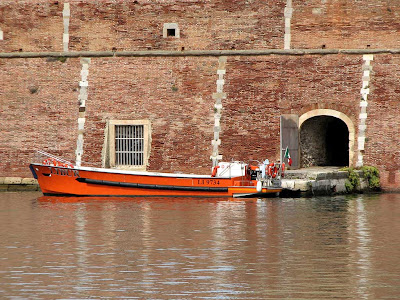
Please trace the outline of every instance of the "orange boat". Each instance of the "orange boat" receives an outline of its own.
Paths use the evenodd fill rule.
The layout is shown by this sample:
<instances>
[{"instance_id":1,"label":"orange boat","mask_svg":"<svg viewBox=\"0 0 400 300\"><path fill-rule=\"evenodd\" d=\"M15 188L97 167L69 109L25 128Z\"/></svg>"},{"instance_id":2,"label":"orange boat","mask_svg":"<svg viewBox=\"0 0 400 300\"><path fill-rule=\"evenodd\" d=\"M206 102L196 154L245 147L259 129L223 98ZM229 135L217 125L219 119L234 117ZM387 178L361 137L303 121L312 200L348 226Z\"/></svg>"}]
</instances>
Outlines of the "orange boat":
<instances>
[{"instance_id":1,"label":"orange boat","mask_svg":"<svg viewBox=\"0 0 400 300\"><path fill-rule=\"evenodd\" d=\"M220 162L212 171L212 175L204 175L182 174L147 172L75 166L64 160L53 158L37 163L30 164L30 169L37 180L44 195L96 196L162 196L237 197L264 197L270 195L277 195L281 190L281 178L283 174L284 164L276 163L253 166L240 162Z\"/></svg>"}]
</instances>

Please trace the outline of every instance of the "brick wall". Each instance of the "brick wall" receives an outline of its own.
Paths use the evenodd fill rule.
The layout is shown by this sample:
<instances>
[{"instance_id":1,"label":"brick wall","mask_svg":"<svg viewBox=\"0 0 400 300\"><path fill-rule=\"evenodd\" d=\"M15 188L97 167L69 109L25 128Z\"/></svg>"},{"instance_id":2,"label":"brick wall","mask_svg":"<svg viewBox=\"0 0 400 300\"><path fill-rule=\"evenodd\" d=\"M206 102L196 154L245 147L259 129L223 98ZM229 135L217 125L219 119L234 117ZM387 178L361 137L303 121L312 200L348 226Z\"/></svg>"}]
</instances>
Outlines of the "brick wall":
<instances>
[{"instance_id":1,"label":"brick wall","mask_svg":"<svg viewBox=\"0 0 400 300\"><path fill-rule=\"evenodd\" d=\"M399 2L396 0L353 1L343 0L327 1L315 0L299 1L293 0L293 11L291 31L292 35L292 48L322 48L323 46L327 48L357 49L376 48L400 48L400 41L397 37L400 30L400 13Z\"/></svg>"},{"instance_id":2,"label":"brick wall","mask_svg":"<svg viewBox=\"0 0 400 300\"><path fill-rule=\"evenodd\" d=\"M34 158L35 150L38 149L64 155L68 158L72 158L76 144L76 138L78 110L77 100L78 92L79 60L68 60L63 63L57 60L35 59L13 59L11 60L0 60L0 76L1 80L0 99L0 120L0 176L12 176L31 177L30 172L27 168L28 163Z\"/></svg>"},{"instance_id":3,"label":"brick wall","mask_svg":"<svg viewBox=\"0 0 400 300\"><path fill-rule=\"evenodd\" d=\"M62 51L63 25L63 7L65 2L70 4L69 37L69 50L99 51L106 50L143 50L154 49L170 50L217 49L283 48L282 36L284 29L283 11L285 4L284 0L252 1L227 1L223 0L203 1L167 1L163 0L117 1L18 1L18 2L6 0L0 3L0 24L4 34L4 41L0 43L0 50L7 52L20 51ZM163 23L178 23L181 34L180 39L170 38L163 38Z\"/></svg>"},{"instance_id":4,"label":"brick wall","mask_svg":"<svg viewBox=\"0 0 400 300\"><path fill-rule=\"evenodd\" d=\"M194 59L178 58L165 59L161 58L127 59L123 58L112 58L108 59L93 59L90 67L88 99L86 106L86 117L85 152L82 160L101 163L101 153L103 145L106 121L112 119L133 120L150 119L152 129L152 143L149 169L167 171L179 170L187 171L199 168L208 172L210 168L209 157L211 153L211 142L213 135L213 100L211 96L215 88L216 72L219 61L215 58L198 58Z\"/></svg>"},{"instance_id":5,"label":"brick wall","mask_svg":"<svg viewBox=\"0 0 400 300\"><path fill-rule=\"evenodd\" d=\"M218 57L196 57L162 58L149 57L145 58L92 58L89 68L83 160L101 166L106 121L110 119L150 119L152 124L152 143L149 170L209 173L210 168L211 142L213 138L214 110L218 62ZM279 157L279 115L284 114L303 114L315 109L330 109L344 113L354 123L356 136L356 150L359 119L363 60L360 55L300 56L245 56L227 57L224 90L228 98L223 100L220 153L225 160L274 159ZM69 21L69 51L88 50L187 50L283 48L285 31L284 16L285 1L161 1L140 0L136 1L69 1L71 13ZM34 149L42 149L74 160L76 145L79 85L81 67L79 59L41 59L0 59L0 114L0 176L30 176L26 166L34 157ZM294 10L291 19L291 48L367 48L400 48L398 37L400 29L396 0L373 1L360 5L359 1L292 1ZM400 189L399 158L399 138L400 122L397 117L399 109L400 55L374 55L368 109L364 164L379 166L383 185L390 189ZM0 43L0 52L29 51L63 51L63 1L5 1L0 2L0 28L4 35ZM179 23L181 39L162 37L163 23Z\"/></svg>"},{"instance_id":6,"label":"brick wall","mask_svg":"<svg viewBox=\"0 0 400 300\"><path fill-rule=\"evenodd\" d=\"M67 1L19 1L3 0L0 4L0 28L5 35L0 44L0 50L5 52L22 51L63 51L63 11L64 3L70 3L69 38L70 50L88 50L92 51L111 50L137 50L160 49L164 50L245 49L283 48L285 28L284 10L286 5L286 0L251 1L199 0L164 1L166 0L114 1L75 0ZM292 0L293 12L291 16L291 48L399 48L400 14L397 0L353 1L344 0L334 1L326 1L314 0L300 1ZM178 23L181 34L180 39L170 38L164 39L162 33L163 23Z\"/></svg>"},{"instance_id":7,"label":"brick wall","mask_svg":"<svg viewBox=\"0 0 400 300\"><path fill-rule=\"evenodd\" d=\"M0 43L0 51L5 52L24 52L47 51L62 51L63 27L63 19L62 17L63 1L18 1L2 0L0 3L0 27L3 32L3 39Z\"/></svg>"},{"instance_id":8,"label":"brick wall","mask_svg":"<svg viewBox=\"0 0 400 300\"><path fill-rule=\"evenodd\" d=\"M377 166L381 172L381 176L382 184L388 188L400 188L400 138L399 134L400 130L400 121L398 117L400 109L400 102L399 98L400 92L400 56L384 55L379 55L374 58L373 66L374 70L372 78L370 99L368 108L366 151L365 164Z\"/></svg>"},{"instance_id":9,"label":"brick wall","mask_svg":"<svg viewBox=\"0 0 400 300\"><path fill-rule=\"evenodd\" d=\"M103 148L106 119L150 119L152 123L152 145L149 169L167 171L175 170L208 172L210 167L211 141L213 137L213 93L216 87L218 58L105 58L92 59L88 80L89 84L83 160L101 165L101 153ZM227 99L223 101L221 124L221 153L225 159L258 159L279 157L279 118L280 114L295 113L299 115L316 108L329 108L345 113L357 125L360 82L361 58L356 56L322 56L318 57L235 57L228 58L224 90L227 94ZM78 59L68 59L65 63L43 59L0 60L0 74L3 86L0 96L1 101L0 176L29 176L26 166L33 157L33 150L39 148L73 159L76 143L78 108L78 85L80 78L80 65ZM377 55L375 59L368 110L365 164L377 165L382 172L383 182L390 187L398 187L398 152L400 123L396 117L398 112L399 58L389 55Z\"/></svg>"}]
</instances>

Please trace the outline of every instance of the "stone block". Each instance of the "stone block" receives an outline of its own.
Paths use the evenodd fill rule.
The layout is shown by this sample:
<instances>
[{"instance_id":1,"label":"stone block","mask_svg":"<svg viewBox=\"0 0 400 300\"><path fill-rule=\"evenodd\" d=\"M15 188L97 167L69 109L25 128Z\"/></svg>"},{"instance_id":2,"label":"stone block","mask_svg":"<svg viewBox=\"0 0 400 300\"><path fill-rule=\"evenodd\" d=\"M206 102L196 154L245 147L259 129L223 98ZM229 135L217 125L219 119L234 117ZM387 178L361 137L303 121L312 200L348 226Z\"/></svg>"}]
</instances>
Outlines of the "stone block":
<instances>
[{"instance_id":1,"label":"stone block","mask_svg":"<svg viewBox=\"0 0 400 300\"><path fill-rule=\"evenodd\" d=\"M363 60L368 61L373 61L373 54L367 54L363 55Z\"/></svg>"},{"instance_id":2,"label":"stone block","mask_svg":"<svg viewBox=\"0 0 400 300\"><path fill-rule=\"evenodd\" d=\"M348 177L348 172L346 171L340 171L333 173L335 174L334 178L339 180L343 179L347 179Z\"/></svg>"},{"instance_id":3,"label":"stone block","mask_svg":"<svg viewBox=\"0 0 400 300\"><path fill-rule=\"evenodd\" d=\"M360 113L359 118L362 119L367 119L367 113Z\"/></svg>"},{"instance_id":4,"label":"stone block","mask_svg":"<svg viewBox=\"0 0 400 300\"><path fill-rule=\"evenodd\" d=\"M22 178L20 177L6 177L4 179L4 183L2 183L8 185L21 184L22 180Z\"/></svg>"},{"instance_id":5,"label":"stone block","mask_svg":"<svg viewBox=\"0 0 400 300\"><path fill-rule=\"evenodd\" d=\"M295 189L297 189L301 191L301 192L305 192L309 191L311 183L309 182L311 181L305 180L296 180L295 183Z\"/></svg>"},{"instance_id":6,"label":"stone block","mask_svg":"<svg viewBox=\"0 0 400 300\"><path fill-rule=\"evenodd\" d=\"M370 76L363 76L362 79L364 81L370 81Z\"/></svg>"},{"instance_id":7,"label":"stone block","mask_svg":"<svg viewBox=\"0 0 400 300\"><path fill-rule=\"evenodd\" d=\"M82 69L88 69L89 66L87 65L90 64L91 60L91 58L83 57L80 60L80 61L82 65Z\"/></svg>"},{"instance_id":8,"label":"stone block","mask_svg":"<svg viewBox=\"0 0 400 300\"><path fill-rule=\"evenodd\" d=\"M213 93L212 98L215 99L226 99L226 93L222 92L218 93Z\"/></svg>"},{"instance_id":9,"label":"stone block","mask_svg":"<svg viewBox=\"0 0 400 300\"><path fill-rule=\"evenodd\" d=\"M69 34L64 33L63 36L63 43L68 43L69 41Z\"/></svg>"},{"instance_id":10,"label":"stone block","mask_svg":"<svg viewBox=\"0 0 400 300\"><path fill-rule=\"evenodd\" d=\"M30 185L37 185L38 183L36 179L32 178L23 178L22 177L21 184Z\"/></svg>"},{"instance_id":11,"label":"stone block","mask_svg":"<svg viewBox=\"0 0 400 300\"><path fill-rule=\"evenodd\" d=\"M219 69L225 69L225 64L227 61L227 57L225 56L220 56L219 58L219 62L220 66Z\"/></svg>"},{"instance_id":12,"label":"stone block","mask_svg":"<svg viewBox=\"0 0 400 300\"><path fill-rule=\"evenodd\" d=\"M345 185L345 180L343 179L337 180L339 179L336 179L331 181L331 191L334 193L338 194L342 194L347 192Z\"/></svg>"},{"instance_id":13,"label":"stone block","mask_svg":"<svg viewBox=\"0 0 400 300\"><path fill-rule=\"evenodd\" d=\"M284 17L287 18L291 18L293 13L293 8L289 7L285 7L284 12Z\"/></svg>"},{"instance_id":14,"label":"stone block","mask_svg":"<svg viewBox=\"0 0 400 300\"><path fill-rule=\"evenodd\" d=\"M293 190L295 189L295 180L288 180L284 179L283 181L282 179L282 188Z\"/></svg>"},{"instance_id":15,"label":"stone block","mask_svg":"<svg viewBox=\"0 0 400 300\"><path fill-rule=\"evenodd\" d=\"M64 32L67 33L69 29L69 17L64 17L63 20L64 28Z\"/></svg>"}]
</instances>

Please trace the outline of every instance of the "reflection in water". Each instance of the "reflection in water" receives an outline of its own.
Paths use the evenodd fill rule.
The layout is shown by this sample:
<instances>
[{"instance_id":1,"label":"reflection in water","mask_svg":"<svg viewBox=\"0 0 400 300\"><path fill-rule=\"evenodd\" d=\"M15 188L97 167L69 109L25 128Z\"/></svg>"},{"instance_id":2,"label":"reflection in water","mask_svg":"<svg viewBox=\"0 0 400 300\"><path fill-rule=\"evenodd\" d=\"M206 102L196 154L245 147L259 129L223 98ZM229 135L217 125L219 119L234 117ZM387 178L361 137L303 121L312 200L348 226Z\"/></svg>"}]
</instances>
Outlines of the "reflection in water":
<instances>
[{"instance_id":1,"label":"reflection in water","mask_svg":"<svg viewBox=\"0 0 400 300\"><path fill-rule=\"evenodd\" d=\"M347 197L326 197L307 199L252 199L244 200L185 198L100 198L41 197L36 193L1 193L0 201L0 299L104 298L117 299L137 298L154 299L196 299L335 298L370 299L395 298L400 294L400 268L398 264L400 244L398 215L400 211L400 194Z\"/></svg>"},{"instance_id":2,"label":"reflection in water","mask_svg":"<svg viewBox=\"0 0 400 300\"><path fill-rule=\"evenodd\" d=\"M364 295L366 295L368 291L369 279L369 274L371 269L370 254L370 241L368 225L367 215L363 201L362 197L358 197L353 203L353 220L354 224L348 229L354 230L354 234L352 235L354 238L354 247L356 251L352 253L352 257L356 263L357 268L360 275L356 286L358 295L362 299Z\"/></svg>"}]
</instances>

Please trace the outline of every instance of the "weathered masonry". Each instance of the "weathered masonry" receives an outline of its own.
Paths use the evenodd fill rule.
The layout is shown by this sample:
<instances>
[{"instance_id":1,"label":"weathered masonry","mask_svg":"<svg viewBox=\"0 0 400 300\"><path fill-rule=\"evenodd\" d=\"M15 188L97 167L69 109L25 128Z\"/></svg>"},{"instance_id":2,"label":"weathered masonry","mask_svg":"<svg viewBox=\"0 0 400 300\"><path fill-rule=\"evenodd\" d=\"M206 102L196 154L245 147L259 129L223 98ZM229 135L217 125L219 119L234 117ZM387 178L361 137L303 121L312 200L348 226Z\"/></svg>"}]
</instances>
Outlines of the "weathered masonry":
<instances>
[{"instance_id":1,"label":"weathered masonry","mask_svg":"<svg viewBox=\"0 0 400 300\"><path fill-rule=\"evenodd\" d=\"M0 76L2 84L0 91L0 177L30 177L27 165L34 158L36 148L62 156L79 164L149 170L207 173L218 160L259 160L280 158L283 149L289 148L295 167L322 166L352 166L373 165L380 169L383 188L387 190L400 190L400 136L400 119L396 117L400 108L400 21L397 2L376 0L360 7L358 1L298 1L294 0L266 1L160 1L42 1L15 2L6 0L0 3Z\"/></svg>"}]
</instances>

